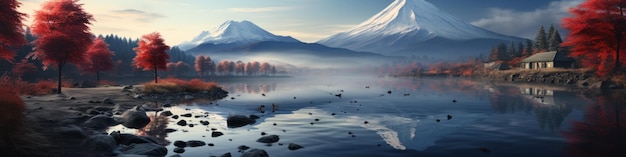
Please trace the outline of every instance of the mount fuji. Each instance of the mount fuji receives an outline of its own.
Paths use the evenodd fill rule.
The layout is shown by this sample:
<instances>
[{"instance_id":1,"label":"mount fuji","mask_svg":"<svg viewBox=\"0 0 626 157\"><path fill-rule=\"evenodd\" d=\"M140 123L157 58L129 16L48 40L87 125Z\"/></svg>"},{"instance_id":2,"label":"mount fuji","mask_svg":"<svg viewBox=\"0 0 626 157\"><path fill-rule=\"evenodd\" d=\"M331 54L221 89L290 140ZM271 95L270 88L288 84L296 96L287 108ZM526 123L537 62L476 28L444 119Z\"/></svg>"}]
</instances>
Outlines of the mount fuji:
<instances>
[{"instance_id":1,"label":"mount fuji","mask_svg":"<svg viewBox=\"0 0 626 157\"><path fill-rule=\"evenodd\" d=\"M490 48L496 44L523 41L524 39L516 37L499 34L470 24L459 19L450 14L443 11L425 0L396 0L379 13L352 29L348 31L336 34L316 42L328 46L345 48L357 51L366 51L389 55L425 55L445 57L453 55L456 56L473 56L483 53L489 52Z\"/></svg>"},{"instance_id":2,"label":"mount fuji","mask_svg":"<svg viewBox=\"0 0 626 157\"><path fill-rule=\"evenodd\" d=\"M368 52L356 52L351 50L340 48L333 48L314 43L304 43L298 40L288 36L277 36L265 30L249 21L235 21L229 20L218 27L208 31L204 31L190 41L184 42L178 46L182 49L194 55L200 55L209 54L216 57L225 56L239 56L260 55L269 53L279 55L305 55L321 57L382 57L382 55Z\"/></svg>"},{"instance_id":3,"label":"mount fuji","mask_svg":"<svg viewBox=\"0 0 626 157\"><path fill-rule=\"evenodd\" d=\"M188 50L203 44L222 44L239 45L243 45L261 41L270 41L293 42L301 42L289 36L278 36L271 33L263 29L251 22L246 20L238 21L229 20L220 25L220 26L209 31L204 31L190 41L183 42L178 46L183 50Z\"/></svg>"}]
</instances>

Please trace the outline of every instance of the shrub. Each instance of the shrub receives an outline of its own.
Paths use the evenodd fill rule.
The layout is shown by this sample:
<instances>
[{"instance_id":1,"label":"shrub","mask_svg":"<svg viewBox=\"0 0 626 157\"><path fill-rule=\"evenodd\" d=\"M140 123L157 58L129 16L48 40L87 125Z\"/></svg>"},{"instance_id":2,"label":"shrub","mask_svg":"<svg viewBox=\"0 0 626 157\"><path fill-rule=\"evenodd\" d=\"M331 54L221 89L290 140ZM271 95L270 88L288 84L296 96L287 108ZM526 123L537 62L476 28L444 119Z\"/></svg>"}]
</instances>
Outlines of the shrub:
<instances>
[{"instance_id":1,"label":"shrub","mask_svg":"<svg viewBox=\"0 0 626 157\"><path fill-rule=\"evenodd\" d=\"M187 92L194 93L204 91L208 91L214 88L218 88L216 83L212 82L207 82L197 79L193 79L189 81L173 78L166 78L168 79L163 79L158 82L160 83L145 83L143 92L148 93L157 93L161 94L168 93L172 93Z\"/></svg>"},{"instance_id":2,"label":"shrub","mask_svg":"<svg viewBox=\"0 0 626 157\"><path fill-rule=\"evenodd\" d=\"M24 103L22 99L15 92L8 88L0 87L0 136L3 136L0 139L4 139L12 137L18 133L19 133L19 128L22 126L24 117L23 113L25 109Z\"/></svg>"}]
</instances>

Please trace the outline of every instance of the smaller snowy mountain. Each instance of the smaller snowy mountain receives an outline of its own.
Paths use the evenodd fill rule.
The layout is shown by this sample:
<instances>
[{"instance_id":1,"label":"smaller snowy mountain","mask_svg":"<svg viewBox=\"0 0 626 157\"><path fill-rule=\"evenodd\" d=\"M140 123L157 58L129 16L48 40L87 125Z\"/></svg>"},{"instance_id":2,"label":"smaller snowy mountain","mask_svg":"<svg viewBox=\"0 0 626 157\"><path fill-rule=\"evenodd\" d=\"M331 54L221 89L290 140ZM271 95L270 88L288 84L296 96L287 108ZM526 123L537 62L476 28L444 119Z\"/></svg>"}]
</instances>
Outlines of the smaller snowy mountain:
<instances>
[{"instance_id":1,"label":"smaller snowy mountain","mask_svg":"<svg viewBox=\"0 0 626 157\"><path fill-rule=\"evenodd\" d=\"M278 36L271 33L263 29L251 22L246 20L240 21L229 20L220 25L220 26L209 31L204 31L190 41L184 42L177 46L183 50L189 50L200 45L205 44L210 44L217 45L221 44L236 45L244 45L262 41L270 41L293 42L301 42L289 36Z\"/></svg>"}]
</instances>

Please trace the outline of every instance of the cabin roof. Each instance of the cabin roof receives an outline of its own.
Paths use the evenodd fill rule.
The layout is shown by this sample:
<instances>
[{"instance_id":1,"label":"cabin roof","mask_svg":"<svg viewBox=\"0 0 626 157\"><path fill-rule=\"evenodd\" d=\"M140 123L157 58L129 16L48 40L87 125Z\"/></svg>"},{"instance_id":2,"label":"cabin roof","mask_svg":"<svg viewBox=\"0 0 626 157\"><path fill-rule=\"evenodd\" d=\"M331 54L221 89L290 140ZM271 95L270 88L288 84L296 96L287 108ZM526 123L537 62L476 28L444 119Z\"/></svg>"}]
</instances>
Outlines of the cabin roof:
<instances>
[{"instance_id":1,"label":"cabin roof","mask_svg":"<svg viewBox=\"0 0 626 157\"><path fill-rule=\"evenodd\" d=\"M566 56L564 53L555 51L552 51L548 52L544 52L535 54L521 61L522 63L535 62L549 62L553 61L570 62L574 61L574 60Z\"/></svg>"}]
</instances>

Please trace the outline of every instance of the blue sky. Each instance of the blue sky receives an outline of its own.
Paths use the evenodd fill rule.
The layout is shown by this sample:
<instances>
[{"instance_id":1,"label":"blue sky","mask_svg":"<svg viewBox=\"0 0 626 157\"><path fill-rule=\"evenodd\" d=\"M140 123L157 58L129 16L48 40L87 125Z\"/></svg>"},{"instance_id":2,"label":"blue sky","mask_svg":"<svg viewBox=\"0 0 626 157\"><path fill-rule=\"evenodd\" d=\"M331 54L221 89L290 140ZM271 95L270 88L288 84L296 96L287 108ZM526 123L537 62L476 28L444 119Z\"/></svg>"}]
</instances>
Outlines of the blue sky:
<instances>
[{"instance_id":1,"label":"blue sky","mask_svg":"<svg viewBox=\"0 0 626 157\"><path fill-rule=\"evenodd\" d=\"M389 5L394 0L80 0L86 11L94 15L96 20L91 27L93 34L117 34L121 36L136 38L142 35L157 31L162 34L169 45L177 45L183 41L190 40L204 30L212 29L227 20L248 20L277 35L288 35L305 42L314 42L339 32L345 31L366 20ZM503 34L531 38L536 34L537 28L541 25L558 24L561 18L568 16L567 9L579 4L584 0L438 0L426 0L443 10L452 14L469 23ZM40 9L44 0L17 0L23 3L20 11L29 14L33 14L35 10Z\"/></svg>"}]
</instances>

